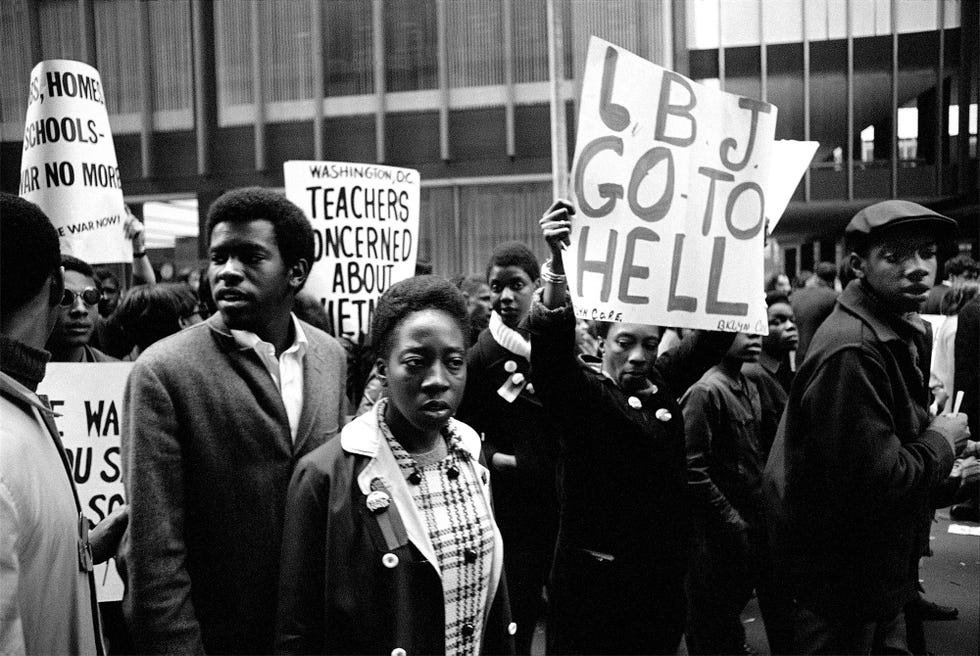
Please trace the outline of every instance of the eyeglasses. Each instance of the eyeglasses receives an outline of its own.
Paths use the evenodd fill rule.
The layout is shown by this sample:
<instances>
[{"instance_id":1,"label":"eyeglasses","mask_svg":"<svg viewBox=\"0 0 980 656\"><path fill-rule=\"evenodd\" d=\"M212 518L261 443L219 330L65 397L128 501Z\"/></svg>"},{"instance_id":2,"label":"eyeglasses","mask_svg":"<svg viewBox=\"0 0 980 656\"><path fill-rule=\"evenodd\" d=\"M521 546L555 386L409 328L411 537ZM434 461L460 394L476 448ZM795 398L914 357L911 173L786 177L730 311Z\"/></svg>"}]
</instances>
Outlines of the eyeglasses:
<instances>
[{"instance_id":1,"label":"eyeglasses","mask_svg":"<svg viewBox=\"0 0 980 656\"><path fill-rule=\"evenodd\" d=\"M60 304L63 307L70 307L74 306L78 297L81 297L85 305L90 307L96 305L99 301L101 294L98 289L91 287L87 287L82 292L77 293L67 288L66 287Z\"/></svg>"}]
</instances>

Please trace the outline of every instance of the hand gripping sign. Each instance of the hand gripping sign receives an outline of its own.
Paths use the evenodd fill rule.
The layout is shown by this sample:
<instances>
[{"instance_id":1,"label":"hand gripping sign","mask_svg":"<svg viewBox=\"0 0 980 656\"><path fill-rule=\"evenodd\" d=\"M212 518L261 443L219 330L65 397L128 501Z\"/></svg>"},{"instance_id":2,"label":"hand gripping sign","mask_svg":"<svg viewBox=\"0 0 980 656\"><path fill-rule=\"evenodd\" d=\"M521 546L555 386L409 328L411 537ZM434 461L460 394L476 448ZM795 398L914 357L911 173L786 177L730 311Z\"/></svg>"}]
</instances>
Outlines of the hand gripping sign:
<instances>
[{"instance_id":1,"label":"hand gripping sign","mask_svg":"<svg viewBox=\"0 0 980 656\"><path fill-rule=\"evenodd\" d=\"M343 162L287 161L284 165L285 190L287 198L302 208L314 228L315 254L306 288L323 302L335 335L353 337L369 333L375 302L393 283L414 276L418 247L420 188L420 178L417 170L378 165Z\"/></svg>"},{"instance_id":2,"label":"hand gripping sign","mask_svg":"<svg viewBox=\"0 0 980 656\"><path fill-rule=\"evenodd\" d=\"M69 461L84 515L97 524L125 501L120 448L120 437L125 383L133 363L96 363L92 364L48 363L45 377L38 388L38 393L46 396L53 410L59 415L56 420ZM123 595L123 584L113 560L95 566L98 601L119 601Z\"/></svg>"},{"instance_id":3,"label":"hand gripping sign","mask_svg":"<svg viewBox=\"0 0 980 656\"><path fill-rule=\"evenodd\" d=\"M19 195L39 206L50 219L58 232L63 253L70 254L92 264L133 261L131 244L124 236L123 223L126 217L120 178L101 80L98 71L84 63L68 60L45 60L34 67L31 76L25 126Z\"/></svg>"},{"instance_id":4,"label":"hand gripping sign","mask_svg":"<svg viewBox=\"0 0 980 656\"><path fill-rule=\"evenodd\" d=\"M776 108L770 104L710 89L594 36L590 41L582 91L572 182L578 212L564 261L577 316L581 318L766 334L767 321L763 290L763 253Z\"/></svg>"}]
</instances>

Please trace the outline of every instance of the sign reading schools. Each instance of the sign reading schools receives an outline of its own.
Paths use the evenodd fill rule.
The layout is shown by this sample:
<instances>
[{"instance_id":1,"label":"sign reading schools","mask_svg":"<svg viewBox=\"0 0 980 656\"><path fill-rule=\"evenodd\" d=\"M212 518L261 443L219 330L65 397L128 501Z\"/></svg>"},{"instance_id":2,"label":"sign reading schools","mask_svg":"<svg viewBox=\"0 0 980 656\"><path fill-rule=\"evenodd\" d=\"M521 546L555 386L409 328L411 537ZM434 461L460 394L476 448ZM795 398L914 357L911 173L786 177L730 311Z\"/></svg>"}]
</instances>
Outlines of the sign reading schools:
<instances>
[{"instance_id":1,"label":"sign reading schools","mask_svg":"<svg viewBox=\"0 0 980 656\"><path fill-rule=\"evenodd\" d=\"M709 89L596 37L591 38L583 83L572 184L579 213L574 219L571 248L564 258L577 316L582 318L766 334L767 324L763 291L763 250L771 148L775 131L776 108L770 104Z\"/></svg>"},{"instance_id":2,"label":"sign reading schools","mask_svg":"<svg viewBox=\"0 0 980 656\"><path fill-rule=\"evenodd\" d=\"M124 236L123 223L126 217L120 178L101 80L97 70L84 63L68 60L45 60L34 67L31 76L25 126L19 195L39 206L51 220L59 234L62 250L92 264L132 261L132 248Z\"/></svg>"},{"instance_id":3,"label":"sign reading schools","mask_svg":"<svg viewBox=\"0 0 980 656\"><path fill-rule=\"evenodd\" d=\"M96 524L124 502L124 485L121 477L120 430L123 409L122 400L126 381L133 363L109 363L87 364L49 363L37 393L46 395L53 410L60 415L56 420L70 464L84 514ZM95 566L98 601L119 601L123 594L123 585L113 561Z\"/></svg>"},{"instance_id":4,"label":"sign reading schools","mask_svg":"<svg viewBox=\"0 0 980 656\"><path fill-rule=\"evenodd\" d=\"M418 247L420 180L417 170L377 165L341 162L289 161L284 163L285 190L287 198L303 209L315 232L315 259L306 287L323 302L335 335L356 336L369 333L375 302L392 283L414 276Z\"/></svg>"}]
</instances>

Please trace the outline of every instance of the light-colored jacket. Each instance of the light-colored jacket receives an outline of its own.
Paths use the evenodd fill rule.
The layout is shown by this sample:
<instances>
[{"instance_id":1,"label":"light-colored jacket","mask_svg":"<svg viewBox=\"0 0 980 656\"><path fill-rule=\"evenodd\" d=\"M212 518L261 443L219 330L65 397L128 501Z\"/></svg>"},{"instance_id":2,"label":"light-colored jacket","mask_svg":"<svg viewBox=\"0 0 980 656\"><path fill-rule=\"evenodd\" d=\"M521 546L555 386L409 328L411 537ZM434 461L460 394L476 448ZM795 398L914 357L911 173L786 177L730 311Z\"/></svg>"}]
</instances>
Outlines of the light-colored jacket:
<instances>
[{"instance_id":1,"label":"light-colored jacket","mask_svg":"<svg viewBox=\"0 0 980 656\"><path fill-rule=\"evenodd\" d=\"M42 404L37 395L5 374L0 373L0 553L0 654L100 654L101 639L97 634L97 613L89 574L81 570L79 562L79 510L77 498L53 420L53 413Z\"/></svg>"}]
</instances>

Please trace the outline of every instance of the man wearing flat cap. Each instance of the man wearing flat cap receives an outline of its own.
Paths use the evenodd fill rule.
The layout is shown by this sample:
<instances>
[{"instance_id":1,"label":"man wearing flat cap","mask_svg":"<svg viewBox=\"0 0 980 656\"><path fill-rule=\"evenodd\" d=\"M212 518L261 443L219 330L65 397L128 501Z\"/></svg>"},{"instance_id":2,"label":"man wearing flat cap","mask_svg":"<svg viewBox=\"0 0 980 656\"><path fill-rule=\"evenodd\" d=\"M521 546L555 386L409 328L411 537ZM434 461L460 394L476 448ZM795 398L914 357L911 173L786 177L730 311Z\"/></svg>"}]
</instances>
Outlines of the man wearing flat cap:
<instances>
[{"instance_id":1,"label":"man wearing flat cap","mask_svg":"<svg viewBox=\"0 0 980 656\"><path fill-rule=\"evenodd\" d=\"M917 593L917 563L931 489L946 479L969 434L964 414L928 414L930 334L916 311L934 283L937 243L952 236L955 221L909 201L891 200L871 205L855 215L845 230L849 259L857 278L844 289L835 308L816 333L796 378L765 470L764 487L767 517L777 577L786 582L791 602L793 653L908 653L901 610Z\"/></svg>"}]
</instances>

